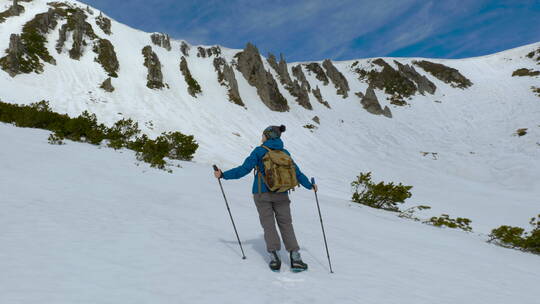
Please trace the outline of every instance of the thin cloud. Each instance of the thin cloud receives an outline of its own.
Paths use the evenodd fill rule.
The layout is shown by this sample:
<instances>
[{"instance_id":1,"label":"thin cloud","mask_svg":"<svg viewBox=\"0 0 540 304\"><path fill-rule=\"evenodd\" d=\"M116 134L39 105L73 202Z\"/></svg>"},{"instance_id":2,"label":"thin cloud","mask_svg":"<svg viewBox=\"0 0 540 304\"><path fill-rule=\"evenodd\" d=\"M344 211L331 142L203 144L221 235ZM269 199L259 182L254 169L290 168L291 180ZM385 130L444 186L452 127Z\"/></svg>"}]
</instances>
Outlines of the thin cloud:
<instances>
[{"instance_id":1,"label":"thin cloud","mask_svg":"<svg viewBox=\"0 0 540 304\"><path fill-rule=\"evenodd\" d=\"M254 42L262 52L284 53L289 61L321 60L325 58L340 59L349 59L390 55L395 56L449 57L466 55L476 55L493 50L534 42L540 40L540 28L533 26L533 20L540 20L540 4L536 1L493 1L485 0L467 1L455 0L441 1L407 0L396 1L390 0L371 1L363 0L345 0L337 1L315 0L290 1L236 0L227 1L209 0L205 1L185 0L181 1L165 0L128 0L120 2L105 0L87 0L88 4L95 6L121 22L146 31L163 31L178 39L184 39L194 44L218 44L234 48L243 48L247 42ZM462 43L461 39L470 39L475 37L471 43ZM502 37L501 33L505 33L507 37Z\"/></svg>"}]
</instances>

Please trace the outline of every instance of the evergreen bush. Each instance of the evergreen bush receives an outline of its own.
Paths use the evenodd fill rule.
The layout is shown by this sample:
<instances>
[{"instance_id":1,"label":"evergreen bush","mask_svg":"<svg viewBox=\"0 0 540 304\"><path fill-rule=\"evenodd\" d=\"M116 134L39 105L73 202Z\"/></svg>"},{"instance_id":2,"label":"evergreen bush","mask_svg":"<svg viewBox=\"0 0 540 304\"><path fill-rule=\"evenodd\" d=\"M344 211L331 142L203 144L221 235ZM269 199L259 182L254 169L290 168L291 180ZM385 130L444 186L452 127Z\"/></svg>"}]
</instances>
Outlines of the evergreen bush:
<instances>
[{"instance_id":1,"label":"evergreen bush","mask_svg":"<svg viewBox=\"0 0 540 304\"><path fill-rule=\"evenodd\" d=\"M384 182L374 183L371 179L371 172L366 173L360 173L356 180L351 183L353 191L352 201L361 204L369 206L374 208L387 210L390 211L399 211L397 204L403 203L406 199L411 197L411 192L412 186L405 186L400 183L396 185L392 182L385 184Z\"/></svg>"},{"instance_id":2,"label":"evergreen bush","mask_svg":"<svg viewBox=\"0 0 540 304\"><path fill-rule=\"evenodd\" d=\"M439 227L445 226L451 228L457 228L466 231L471 232L473 228L469 225L473 222L471 220L467 218L463 218L459 217L455 219L450 218L448 214L443 214L439 217L432 217L427 221L424 222L424 223L432 225Z\"/></svg>"},{"instance_id":3,"label":"evergreen bush","mask_svg":"<svg viewBox=\"0 0 540 304\"><path fill-rule=\"evenodd\" d=\"M138 159L149 163L153 167L164 169L166 164L165 158L190 161L199 146L191 135L185 135L179 132L169 132L163 133L154 140L149 139L147 135L141 133L137 123L130 119L123 119L118 121L110 128L102 124L98 123L96 115L85 111L75 118L71 118L67 115L54 112L46 101L26 105L8 104L0 101L0 121L22 127L45 129L53 132L47 140L52 144L63 144L65 139L98 145L104 141L108 141L108 146L115 149L126 148L136 151Z\"/></svg>"},{"instance_id":4,"label":"evergreen bush","mask_svg":"<svg viewBox=\"0 0 540 304\"><path fill-rule=\"evenodd\" d=\"M489 236L490 238L487 242L492 242L504 247L515 248L534 253L540 254L540 213L537 216L532 218L529 222L533 229L529 232L525 232L525 228L504 225L492 230Z\"/></svg>"}]
</instances>

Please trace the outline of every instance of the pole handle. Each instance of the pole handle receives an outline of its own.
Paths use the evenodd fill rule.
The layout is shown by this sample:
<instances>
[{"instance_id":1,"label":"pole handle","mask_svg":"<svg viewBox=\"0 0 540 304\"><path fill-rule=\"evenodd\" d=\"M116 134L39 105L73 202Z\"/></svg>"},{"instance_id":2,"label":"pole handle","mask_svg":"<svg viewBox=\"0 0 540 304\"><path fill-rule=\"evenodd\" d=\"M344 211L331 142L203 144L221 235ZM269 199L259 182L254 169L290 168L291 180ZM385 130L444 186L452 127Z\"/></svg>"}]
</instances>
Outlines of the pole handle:
<instances>
[{"instance_id":1,"label":"pole handle","mask_svg":"<svg viewBox=\"0 0 540 304\"><path fill-rule=\"evenodd\" d=\"M219 171L218 167L214 164L213 167L214 171Z\"/></svg>"},{"instance_id":2,"label":"pole handle","mask_svg":"<svg viewBox=\"0 0 540 304\"><path fill-rule=\"evenodd\" d=\"M314 184L315 184L315 179L313 176L311 179L311 183Z\"/></svg>"}]
</instances>

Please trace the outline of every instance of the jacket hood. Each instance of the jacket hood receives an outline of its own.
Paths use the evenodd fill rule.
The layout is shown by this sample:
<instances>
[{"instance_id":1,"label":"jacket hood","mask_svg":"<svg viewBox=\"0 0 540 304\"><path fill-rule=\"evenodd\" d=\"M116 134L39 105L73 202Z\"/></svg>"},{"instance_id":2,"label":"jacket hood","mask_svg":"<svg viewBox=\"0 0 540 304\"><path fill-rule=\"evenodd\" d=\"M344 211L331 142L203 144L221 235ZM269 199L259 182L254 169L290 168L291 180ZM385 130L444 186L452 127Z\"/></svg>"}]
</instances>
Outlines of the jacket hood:
<instances>
[{"instance_id":1,"label":"jacket hood","mask_svg":"<svg viewBox=\"0 0 540 304\"><path fill-rule=\"evenodd\" d=\"M273 150L283 150L284 146L284 145L283 141L279 138L276 138L267 140L262 144L265 146Z\"/></svg>"}]
</instances>

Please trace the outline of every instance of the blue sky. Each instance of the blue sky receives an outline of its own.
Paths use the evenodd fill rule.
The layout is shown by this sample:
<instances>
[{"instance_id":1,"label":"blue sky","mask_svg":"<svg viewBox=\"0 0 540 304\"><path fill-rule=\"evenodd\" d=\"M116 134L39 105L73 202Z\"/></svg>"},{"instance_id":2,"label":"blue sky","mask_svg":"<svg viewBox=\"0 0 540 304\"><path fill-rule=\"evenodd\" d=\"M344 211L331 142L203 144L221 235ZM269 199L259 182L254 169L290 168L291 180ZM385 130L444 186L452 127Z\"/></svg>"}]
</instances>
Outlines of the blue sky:
<instances>
[{"instance_id":1,"label":"blue sky","mask_svg":"<svg viewBox=\"0 0 540 304\"><path fill-rule=\"evenodd\" d=\"M215 0L82 0L88 4L99 9L118 21L147 32L165 32L175 38L187 40L191 44L217 44L232 48L243 48L248 41L256 44L263 55L283 53L289 62L298 61L321 60L327 58L338 60L383 56L415 57L459 58L484 55L527 44L540 41L540 0L504 1L470 0L444 0L430 1L408 0L380 0L376 1L358 0L330 0L290 1L236 0L221 1Z\"/></svg>"}]
</instances>

